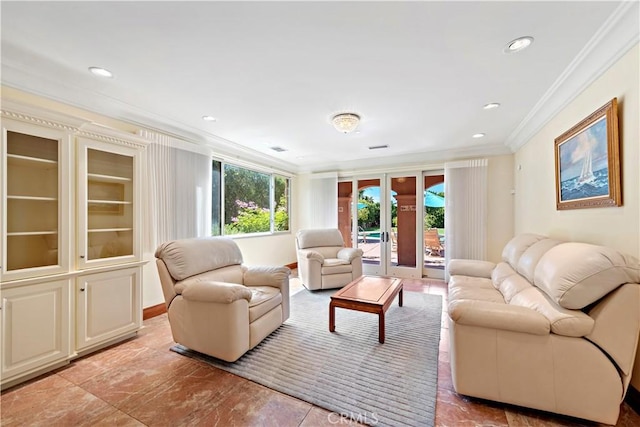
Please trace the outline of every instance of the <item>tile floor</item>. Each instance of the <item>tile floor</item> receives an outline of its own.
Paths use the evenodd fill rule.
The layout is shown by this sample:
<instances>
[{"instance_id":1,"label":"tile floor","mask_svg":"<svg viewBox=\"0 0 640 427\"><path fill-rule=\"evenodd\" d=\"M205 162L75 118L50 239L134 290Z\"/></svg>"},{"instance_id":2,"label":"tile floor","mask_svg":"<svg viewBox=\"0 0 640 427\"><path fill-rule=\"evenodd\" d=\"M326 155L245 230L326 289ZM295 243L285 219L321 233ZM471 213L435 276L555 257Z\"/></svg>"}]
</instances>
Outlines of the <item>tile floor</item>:
<instances>
[{"instance_id":1,"label":"tile floor","mask_svg":"<svg viewBox=\"0 0 640 427\"><path fill-rule=\"evenodd\" d=\"M0 396L0 426L6 426L226 426L332 426L349 424L330 412L170 351L169 347L173 344L166 314L147 320L136 338L76 360L61 369L5 391ZM461 396L453 391L450 375L446 316L443 312L440 349L436 426L545 426L594 426L598 424ZM405 280L405 290L442 295L446 299L446 285L441 280ZM618 426L640 426L640 416L624 403ZM302 289L298 280L292 279L292 292Z\"/></svg>"}]
</instances>

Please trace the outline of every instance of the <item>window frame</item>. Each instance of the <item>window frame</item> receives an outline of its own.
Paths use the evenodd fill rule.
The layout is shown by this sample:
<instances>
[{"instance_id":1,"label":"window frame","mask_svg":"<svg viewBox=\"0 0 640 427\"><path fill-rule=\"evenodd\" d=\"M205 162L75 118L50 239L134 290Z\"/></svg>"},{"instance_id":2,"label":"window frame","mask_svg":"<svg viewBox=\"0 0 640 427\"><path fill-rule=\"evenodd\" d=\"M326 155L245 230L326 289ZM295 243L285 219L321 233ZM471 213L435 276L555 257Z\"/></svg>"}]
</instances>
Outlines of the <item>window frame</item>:
<instances>
[{"instance_id":1,"label":"window frame","mask_svg":"<svg viewBox=\"0 0 640 427\"><path fill-rule=\"evenodd\" d=\"M218 226L220 233L215 236L234 238L239 238L267 236L291 233L291 176L281 173L270 171L266 171L257 166L252 166L213 158L211 167L212 175L212 198L218 197L214 192L214 188L216 184L214 180L214 172L216 163L219 163L219 203L212 202L212 210L218 205L220 210L218 216L219 222ZM225 166L243 169L255 173L266 175L269 180L269 231L264 231L248 233L235 233L229 234L225 233L226 217L225 194L226 187L225 176ZM284 180L286 184L285 190L287 219L287 230L276 230L276 224L275 217L278 201L275 200L275 194L276 178L280 178ZM213 220L217 216L212 212L212 216L211 233L213 236L214 225Z\"/></svg>"}]
</instances>

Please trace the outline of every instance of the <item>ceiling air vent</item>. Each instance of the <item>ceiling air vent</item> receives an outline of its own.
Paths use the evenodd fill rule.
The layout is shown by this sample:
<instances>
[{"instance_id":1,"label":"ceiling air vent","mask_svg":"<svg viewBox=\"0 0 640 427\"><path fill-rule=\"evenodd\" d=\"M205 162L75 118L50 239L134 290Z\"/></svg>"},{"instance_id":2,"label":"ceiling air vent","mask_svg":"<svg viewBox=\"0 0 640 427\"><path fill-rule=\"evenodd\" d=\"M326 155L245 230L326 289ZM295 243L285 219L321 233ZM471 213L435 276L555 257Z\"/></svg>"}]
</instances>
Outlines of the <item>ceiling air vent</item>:
<instances>
[{"instance_id":1,"label":"ceiling air vent","mask_svg":"<svg viewBox=\"0 0 640 427\"><path fill-rule=\"evenodd\" d=\"M287 151L286 149L278 146L274 146L269 148L272 150L278 152L283 152Z\"/></svg>"},{"instance_id":2,"label":"ceiling air vent","mask_svg":"<svg viewBox=\"0 0 640 427\"><path fill-rule=\"evenodd\" d=\"M371 150L382 149L390 147L387 145L379 145L377 146L373 146L367 147Z\"/></svg>"}]
</instances>

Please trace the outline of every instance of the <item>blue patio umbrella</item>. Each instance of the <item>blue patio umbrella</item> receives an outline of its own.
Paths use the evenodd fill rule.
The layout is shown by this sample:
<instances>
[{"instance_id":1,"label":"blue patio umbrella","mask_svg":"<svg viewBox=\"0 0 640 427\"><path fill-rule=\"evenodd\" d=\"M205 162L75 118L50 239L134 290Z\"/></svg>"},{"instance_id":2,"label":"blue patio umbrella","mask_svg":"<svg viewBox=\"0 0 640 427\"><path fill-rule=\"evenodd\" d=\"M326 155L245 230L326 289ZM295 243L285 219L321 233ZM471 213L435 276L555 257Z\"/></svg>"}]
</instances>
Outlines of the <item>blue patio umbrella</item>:
<instances>
[{"instance_id":1,"label":"blue patio umbrella","mask_svg":"<svg viewBox=\"0 0 640 427\"><path fill-rule=\"evenodd\" d=\"M442 197L436 194L426 190L424 200L424 204L426 207L430 207L439 208L445 207L445 201L444 197Z\"/></svg>"}]
</instances>

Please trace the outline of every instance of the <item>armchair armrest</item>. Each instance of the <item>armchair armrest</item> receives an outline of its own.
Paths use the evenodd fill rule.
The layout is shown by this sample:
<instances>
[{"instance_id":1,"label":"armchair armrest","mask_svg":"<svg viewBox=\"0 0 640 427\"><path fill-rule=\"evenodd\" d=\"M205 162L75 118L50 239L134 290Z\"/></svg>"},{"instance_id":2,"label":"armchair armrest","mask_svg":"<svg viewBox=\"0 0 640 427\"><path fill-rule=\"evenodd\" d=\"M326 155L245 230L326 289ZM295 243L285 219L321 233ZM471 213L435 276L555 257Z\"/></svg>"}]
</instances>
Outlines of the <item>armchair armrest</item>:
<instances>
[{"instance_id":1,"label":"armchair armrest","mask_svg":"<svg viewBox=\"0 0 640 427\"><path fill-rule=\"evenodd\" d=\"M492 272L496 265L495 263L487 261L460 259L453 259L449 261L448 270L450 276L457 275L461 275L473 277L486 278L491 279Z\"/></svg>"},{"instance_id":2,"label":"armchair armrest","mask_svg":"<svg viewBox=\"0 0 640 427\"><path fill-rule=\"evenodd\" d=\"M323 264L324 260L324 257L318 252L311 250L307 250L301 249L303 250L298 250L299 257L303 259L316 260Z\"/></svg>"},{"instance_id":3,"label":"armchair armrest","mask_svg":"<svg viewBox=\"0 0 640 427\"><path fill-rule=\"evenodd\" d=\"M224 303L228 304L243 299L250 301L252 295L251 291L242 285L230 283L210 281L198 281L192 283L185 287L182 293L183 298L187 300L205 302Z\"/></svg>"},{"instance_id":4,"label":"armchair armrest","mask_svg":"<svg viewBox=\"0 0 640 427\"><path fill-rule=\"evenodd\" d=\"M363 255L363 250L359 248L343 248L338 251L337 256L338 259L346 260L346 261L350 262L354 259L358 257L362 257Z\"/></svg>"},{"instance_id":5,"label":"armchair armrest","mask_svg":"<svg viewBox=\"0 0 640 427\"><path fill-rule=\"evenodd\" d=\"M521 332L536 335L545 335L550 333L550 324L548 319L543 315L533 310L524 307L486 301L468 300L460 300L449 303L448 309L448 313L451 320L459 324L471 326L475 326L508 331Z\"/></svg>"},{"instance_id":6,"label":"armchair armrest","mask_svg":"<svg viewBox=\"0 0 640 427\"><path fill-rule=\"evenodd\" d=\"M286 267L256 266L243 266L243 282L245 286L267 286L276 287L282 289L283 286L289 283L290 269Z\"/></svg>"}]
</instances>

